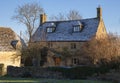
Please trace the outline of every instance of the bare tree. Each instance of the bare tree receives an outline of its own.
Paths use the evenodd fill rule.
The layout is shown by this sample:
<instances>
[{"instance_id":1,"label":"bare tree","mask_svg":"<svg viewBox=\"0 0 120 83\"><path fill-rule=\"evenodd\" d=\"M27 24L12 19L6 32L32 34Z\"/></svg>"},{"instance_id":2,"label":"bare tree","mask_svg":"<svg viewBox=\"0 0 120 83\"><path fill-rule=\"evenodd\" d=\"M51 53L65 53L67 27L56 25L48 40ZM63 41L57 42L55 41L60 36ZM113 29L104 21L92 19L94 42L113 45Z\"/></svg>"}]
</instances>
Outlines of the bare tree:
<instances>
[{"instance_id":1,"label":"bare tree","mask_svg":"<svg viewBox=\"0 0 120 83\"><path fill-rule=\"evenodd\" d=\"M57 21L71 20L75 20L82 19L82 17L78 11L74 10L70 10L66 15L64 13L60 13L56 16L54 15L50 17L50 20Z\"/></svg>"},{"instance_id":2,"label":"bare tree","mask_svg":"<svg viewBox=\"0 0 120 83\"><path fill-rule=\"evenodd\" d=\"M70 20L75 20L83 18L82 17L79 13L78 11L74 10L70 10L68 14L67 15L67 19Z\"/></svg>"},{"instance_id":3,"label":"bare tree","mask_svg":"<svg viewBox=\"0 0 120 83\"><path fill-rule=\"evenodd\" d=\"M26 31L29 37L29 41L30 43L31 39L33 33L38 26L39 25L38 21L39 23L39 18L40 14L44 12L43 8L38 4L36 3L28 3L21 6L18 6L15 12L15 16L14 14L13 19L17 20L18 22L22 23L26 26L27 30L28 31Z\"/></svg>"},{"instance_id":4,"label":"bare tree","mask_svg":"<svg viewBox=\"0 0 120 83\"><path fill-rule=\"evenodd\" d=\"M54 15L49 18L50 20L57 21L62 21L66 20L66 18L64 14L60 13L56 16Z\"/></svg>"}]
</instances>

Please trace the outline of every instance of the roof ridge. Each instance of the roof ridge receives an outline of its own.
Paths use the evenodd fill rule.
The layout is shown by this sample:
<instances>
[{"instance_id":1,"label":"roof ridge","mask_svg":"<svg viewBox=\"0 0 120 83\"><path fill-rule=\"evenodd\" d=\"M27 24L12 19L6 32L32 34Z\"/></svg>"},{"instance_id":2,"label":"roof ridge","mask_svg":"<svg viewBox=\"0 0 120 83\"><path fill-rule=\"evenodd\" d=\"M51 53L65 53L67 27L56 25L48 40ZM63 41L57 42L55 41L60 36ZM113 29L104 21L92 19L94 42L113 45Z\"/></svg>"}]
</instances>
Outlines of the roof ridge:
<instances>
[{"instance_id":1,"label":"roof ridge","mask_svg":"<svg viewBox=\"0 0 120 83\"><path fill-rule=\"evenodd\" d=\"M58 22L64 22L77 21L83 20L94 19L98 19L95 17L93 18L89 18L81 19L73 20L69 20L57 21L46 21L45 23Z\"/></svg>"}]
</instances>

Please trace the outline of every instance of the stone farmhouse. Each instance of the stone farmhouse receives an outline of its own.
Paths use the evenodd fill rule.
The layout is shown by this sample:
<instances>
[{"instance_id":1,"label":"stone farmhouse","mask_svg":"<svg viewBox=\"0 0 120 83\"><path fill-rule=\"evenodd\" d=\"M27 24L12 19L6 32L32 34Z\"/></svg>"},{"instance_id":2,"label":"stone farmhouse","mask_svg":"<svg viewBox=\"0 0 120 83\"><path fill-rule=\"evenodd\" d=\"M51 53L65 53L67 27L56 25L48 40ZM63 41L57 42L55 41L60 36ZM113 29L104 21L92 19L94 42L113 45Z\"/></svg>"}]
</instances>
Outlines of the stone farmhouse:
<instances>
[{"instance_id":1,"label":"stone farmhouse","mask_svg":"<svg viewBox=\"0 0 120 83\"><path fill-rule=\"evenodd\" d=\"M12 29L4 27L0 27L0 65L1 69L0 67L0 73L5 74L7 70L7 66L18 66L19 67L21 63L21 57L19 55L21 54L20 51L22 47L22 43L23 41Z\"/></svg>"},{"instance_id":2,"label":"stone farmhouse","mask_svg":"<svg viewBox=\"0 0 120 83\"><path fill-rule=\"evenodd\" d=\"M49 49L47 53L47 56L46 54L43 60L42 57L42 52L41 55L41 61L39 61L45 63L41 65L48 66L71 66L85 64L85 59L86 58L82 59L83 56L82 55L76 56L77 54L75 53L79 52L80 54L82 47L82 46L84 43L89 41L94 37L98 39L99 39L103 38L107 36L107 34L103 19L102 18L102 9L103 8L99 7L97 9L97 16L93 18L81 19L76 20L58 21L46 21L47 18L45 14L42 14L40 18L41 18L41 23L40 25L32 37L32 44L38 44L38 46L44 47L48 47ZM61 54L63 53L67 53L68 57L66 58ZM69 50L70 52L70 53L68 52ZM69 56L72 55L74 56Z\"/></svg>"}]
</instances>

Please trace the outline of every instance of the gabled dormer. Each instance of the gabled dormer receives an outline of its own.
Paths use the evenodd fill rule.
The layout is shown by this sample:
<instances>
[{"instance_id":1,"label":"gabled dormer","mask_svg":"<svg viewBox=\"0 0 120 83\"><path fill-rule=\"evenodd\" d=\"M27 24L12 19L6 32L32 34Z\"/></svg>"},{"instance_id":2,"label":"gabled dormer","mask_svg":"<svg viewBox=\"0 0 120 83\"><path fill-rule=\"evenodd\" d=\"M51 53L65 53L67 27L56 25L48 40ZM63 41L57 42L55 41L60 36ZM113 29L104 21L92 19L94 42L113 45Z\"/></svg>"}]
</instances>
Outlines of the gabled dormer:
<instances>
[{"instance_id":1,"label":"gabled dormer","mask_svg":"<svg viewBox=\"0 0 120 83\"><path fill-rule=\"evenodd\" d=\"M17 47L18 40L13 40L12 42L11 40L11 44L14 49L18 48Z\"/></svg>"},{"instance_id":2,"label":"gabled dormer","mask_svg":"<svg viewBox=\"0 0 120 83\"><path fill-rule=\"evenodd\" d=\"M80 32L82 29L82 23L79 21L75 21L73 25L73 32Z\"/></svg>"},{"instance_id":3,"label":"gabled dormer","mask_svg":"<svg viewBox=\"0 0 120 83\"><path fill-rule=\"evenodd\" d=\"M50 33L55 31L56 27L56 24L52 22L53 23L48 23L48 25L46 27L46 32Z\"/></svg>"}]
</instances>

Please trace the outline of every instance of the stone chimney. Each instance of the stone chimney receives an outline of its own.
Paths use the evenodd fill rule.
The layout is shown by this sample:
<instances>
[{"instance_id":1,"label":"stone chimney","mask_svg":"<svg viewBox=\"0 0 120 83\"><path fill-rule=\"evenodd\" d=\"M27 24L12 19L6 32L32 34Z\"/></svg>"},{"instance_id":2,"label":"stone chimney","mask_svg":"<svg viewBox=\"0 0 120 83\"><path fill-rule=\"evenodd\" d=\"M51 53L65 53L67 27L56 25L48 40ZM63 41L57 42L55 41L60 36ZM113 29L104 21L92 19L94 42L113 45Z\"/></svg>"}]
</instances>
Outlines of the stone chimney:
<instances>
[{"instance_id":1,"label":"stone chimney","mask_svg":"<svg viewBox=\"0 0 120 83\"><path fill-rule=\"evenodd\" d=\"M99 6L97 9L97 18L101 19L102 17L102 8Z\"/></svg>"},{"instance_id":2,"label":"stone chimney","mask_svg":"<svg viewBox=\"0 0 120 83\"><path fill-rule=\"evenodd\" d=\"M43 14L41 14L40 17L40 25L44 23L45 21L46 23L47 17L45 13Z\"/></svg>"}]
</instances>

